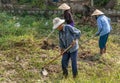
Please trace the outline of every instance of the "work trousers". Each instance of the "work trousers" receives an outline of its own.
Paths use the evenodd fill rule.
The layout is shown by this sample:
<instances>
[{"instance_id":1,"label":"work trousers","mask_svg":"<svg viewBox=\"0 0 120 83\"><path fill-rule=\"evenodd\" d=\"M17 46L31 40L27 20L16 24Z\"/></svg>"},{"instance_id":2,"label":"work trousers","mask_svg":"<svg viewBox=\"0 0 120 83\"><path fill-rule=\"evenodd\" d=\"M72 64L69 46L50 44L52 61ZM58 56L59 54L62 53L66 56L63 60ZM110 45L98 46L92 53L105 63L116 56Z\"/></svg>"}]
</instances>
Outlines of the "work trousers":
<instances>
[{"instance_id":1,"label":"work trousers","mask_svg":"<svg viewBox=\"0 0 120 83\"><path fill-rule=\"evenodd\" d=\"M69 62L70 57L71 59L72 70L73 76L76 75L77 75L77 60L78 50L75 51L71 53L69 52L64 53L62 57L62 65L63 75L68 75L68 70L67 70Z\"/></svg>"}]
</instances>

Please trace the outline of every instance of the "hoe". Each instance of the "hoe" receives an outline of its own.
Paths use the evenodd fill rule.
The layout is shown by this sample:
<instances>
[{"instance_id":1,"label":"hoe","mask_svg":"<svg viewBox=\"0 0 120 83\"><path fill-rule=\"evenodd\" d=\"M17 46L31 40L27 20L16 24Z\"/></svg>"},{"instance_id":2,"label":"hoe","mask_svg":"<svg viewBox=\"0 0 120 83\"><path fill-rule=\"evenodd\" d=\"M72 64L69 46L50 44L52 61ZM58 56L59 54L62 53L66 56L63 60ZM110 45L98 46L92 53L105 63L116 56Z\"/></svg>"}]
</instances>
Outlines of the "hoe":
<instances>
[{"instance_id":1,"label":"hoe","mask_svg":"<svg viewBox=\"0 0 120 83\"><path fill-rule=\"evenodd\" d=\"M46 67L50 64L61 56L61 54L57 56L52 60L48 63L43 66L41 72L41 73L43 76L47 76L48 74L47 70L44 68ZM63 54L69 50L72 46L71 44L69 47L64 50L62 54Z\"/></svg>"},{"instance_id":2,"label":"hoe","mask_svg":"<svg viewBox=\"0 0 120 83\"><path fill-rule=\"evenodd\" d=\"M43 66L41 71L40 72L43 76L47 76L48 74L47 70L44 68L46 67L57 59L62 55L59 55L57 56L52 60ZM89 40L94 38L96 36L92 36L92 37L88 39L81 43L82 44L88 42ZM72 46L71 44L69 47L64 50L62 54L63 54L69 50ZM82 50L83 52L83 49Z\"/></svg>"}]
</instances>

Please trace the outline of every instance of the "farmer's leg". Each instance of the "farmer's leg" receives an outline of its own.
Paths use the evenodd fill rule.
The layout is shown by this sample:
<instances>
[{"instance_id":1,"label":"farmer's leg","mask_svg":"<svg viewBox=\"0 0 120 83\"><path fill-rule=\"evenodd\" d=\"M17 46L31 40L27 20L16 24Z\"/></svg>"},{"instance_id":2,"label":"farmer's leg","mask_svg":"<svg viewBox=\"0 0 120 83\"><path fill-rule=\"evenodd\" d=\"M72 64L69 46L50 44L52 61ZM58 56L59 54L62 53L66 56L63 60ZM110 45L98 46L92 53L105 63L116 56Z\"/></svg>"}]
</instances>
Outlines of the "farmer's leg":
<instances>
[{"instance_id":1,"label":"farmer's leg","mask_svg":"<svg viewBox=\"0 0 120 83\"><path fill-rule=\"evenodd\" d=\"M105 35L105 40L104 45L105 45L104 49L104 53L106 53L106 44L108 39L109 33Z\"/></svg>"},{"instance_id":2,"label":"farmer's leg","mask_svg":"<svg viewBox=\"0 0 120 83\"><path fill-rule=\"evenodd\" d=\"M100 54L101 56L104 52L104 49L100 49Z\"/></svg>"},{"instance_id":3,"label":"farmer's leg","mask_svg":"<svg viewBox=\"0 0 120 83\"><path fill-rule=\"evenodd\" d=\"M70 53L72 65L72 69L73 77L75 78L78 73L77 70L77 59L78 49L77 51Z\"/></svg>"},{"instance_id":4,"label":"farmer's leg","mask_svg":"<svg viewBox=\"0 0 120 83\"><path fill-rule=\"evenodd\" d=\"M100 54L101 54L105 53L106 49L106 45L109 33L107 34L106 34L102 36L100 36L99 43L100 50Z\"/></svg>"},{"instance_id":5,"label":"farmer's leg","mask_svg":"<svg viewBox=\"0 0 120 83\"><path fill-rule=\"evenodd\" d=\"M102 55L104 52L104 46L103 41L104 43L104 38L105 37L101 36L100 35L99 42L100 54Z\"/></svg>"},{"instance_id":6,"label":"farmer's leg","mask_svg":"<svg viewBox=\"0 0 120 83\"><path fill-rule=\"evenodd\" d=\"M63 75L67 76L68 74L68 70L67 70L69 59L70 57L68 53L64 53L62 57L62 65Z\"/></svg>"}]
</instances>

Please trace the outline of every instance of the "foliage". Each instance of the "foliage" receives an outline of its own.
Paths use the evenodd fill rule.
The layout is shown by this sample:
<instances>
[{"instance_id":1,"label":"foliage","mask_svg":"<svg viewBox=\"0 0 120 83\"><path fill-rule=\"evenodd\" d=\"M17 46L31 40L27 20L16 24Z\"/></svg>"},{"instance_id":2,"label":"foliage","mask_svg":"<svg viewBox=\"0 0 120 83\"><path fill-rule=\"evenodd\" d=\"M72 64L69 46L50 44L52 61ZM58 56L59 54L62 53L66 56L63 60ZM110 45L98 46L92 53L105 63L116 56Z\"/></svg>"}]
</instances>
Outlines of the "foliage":
<instances>
[{"instance_id":1,"label":"foliage","mask_svg":"<svg viewBox=\"0 0 120 83\"><path fill-rule=\"evenodd\" d=\"M31 0L18 0L18 3L22 4L27 3L29 3L33 1Z\"/></svg>"},{"instance_id":2,"label":"foliage","mask_svg":"<svg viewBox=\"0 0 120 83\"><path fill-rule=\"evenodd\" d=\"M120 11L120 4L114 6L116 7L113 9Z\"/></svg>"},{"instance_id":3,"label":"foliage","mask_svg":"<svg viewBox=\"0 0 120 83\"><path fill-rule=\"evenodd\" d=\"M19 0L18 3L19 4L24 4L28 5L33 8L35 7L36 9L36 7L42 9L57 9L56 5L52 5L54 4L52 2L48 4L46 0ZM49 6L49 7L48 8L48 6Z\"/></svg>"},{"instance_id":4,"label":"foliage","mask_svg":"<svg viewBox=\"0 0 120 83\"><path fill-rule=\"evenodd\" d=\"M40 8L41 9L45 9L46 7L45 0L19 0L19 3L22 4L29 3L31 6Z\"/></svg>"},{"instance_id":5,"label":"foliage","mask_svg":"<svg viewBox=\"0 0 120 83\"><path fill-rule=\"evenodd\" d=\"M41 9L45 9L46 7L45 0L33 0L32 3L33 6L36 6L40 8Z\"/></svg>"},{"instance_id":6,"label":"foliage","mask_svg":"<svg viewBox=\"0 0 120 83\"><path fill-rule=\"evenodd\" d=\"M110 1L108 0L94 0L94 4L97 6L104 6Z\"/></svg>"}]
</instances>

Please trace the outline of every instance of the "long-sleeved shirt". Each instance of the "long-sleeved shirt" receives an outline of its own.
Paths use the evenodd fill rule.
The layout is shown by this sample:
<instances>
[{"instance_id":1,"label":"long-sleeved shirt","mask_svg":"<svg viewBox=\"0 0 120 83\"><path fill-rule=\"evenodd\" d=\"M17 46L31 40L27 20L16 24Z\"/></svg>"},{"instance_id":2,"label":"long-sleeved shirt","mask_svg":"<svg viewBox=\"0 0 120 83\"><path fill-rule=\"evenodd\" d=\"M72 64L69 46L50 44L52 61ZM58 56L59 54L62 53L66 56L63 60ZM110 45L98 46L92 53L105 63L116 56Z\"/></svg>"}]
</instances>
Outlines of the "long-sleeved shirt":
<instances>
[{"instance_id":1,"label":"long-sleeved shirt","mask_svg":"<svg viewBox=\"0 0 120 83\"><path fill-rule=\"evenodd\" d=\"M109 18L104 15L102 15L98 17L97 20L98 30L96 34L100 34L100 36L102 36L108 33L112 30L112 28L110 24L110 18Z\"/></svg>"},{"instance_id":2,"label":"long-sleeved shirt","mask_svg":"<svg viewBox=\"0 0 120 83\"><path fill-rule=\"evenodd\" d=\"M70 46L74 39L76 42L76 44L71 48L70 49L68 52L72 52L76 51L79 47L78 42L79 37L80 39L80 32L81 34L80 30L79 30L76 28L72 26L67 24L68 25L64 25L63 28L63 30L59 31L59 39L60 47L61 49L65 49Z\"/></svg>"}]
</instances>

